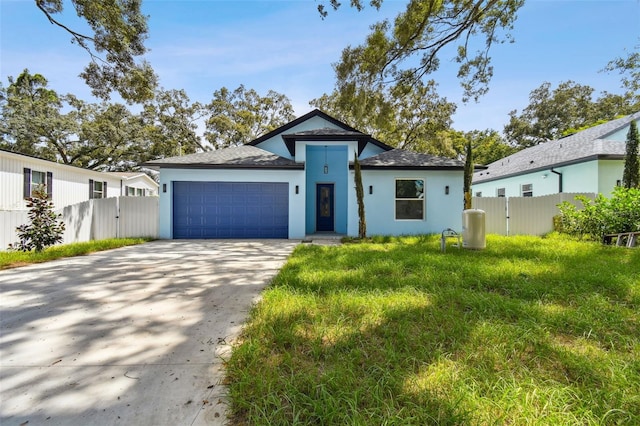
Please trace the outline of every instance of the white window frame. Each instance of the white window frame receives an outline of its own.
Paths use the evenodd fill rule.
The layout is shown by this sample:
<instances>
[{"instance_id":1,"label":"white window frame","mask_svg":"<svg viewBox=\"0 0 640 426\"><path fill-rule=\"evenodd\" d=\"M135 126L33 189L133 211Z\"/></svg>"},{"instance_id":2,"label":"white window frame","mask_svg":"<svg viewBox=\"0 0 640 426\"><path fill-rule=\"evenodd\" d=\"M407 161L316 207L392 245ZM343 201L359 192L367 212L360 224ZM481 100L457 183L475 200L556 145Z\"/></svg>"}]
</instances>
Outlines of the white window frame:
<instances>
[{"instance_id":1,"label":"white window frame","mask_svg":"<svg viewBox=\"0 0 640 426\"><path fill-rule=\"evenodd\" d=\"M496 191L496 196L499 197L506 197L506 188L502 187L504 188L497 188Z\"/></svg>"},{"instance_id":2,"label":"white window frame","mask_svg":"<svg viewBox=\"0 0 640 426\"><path fill-rule=\"evenodd\" d=\"M425 203L426 179L422 178L395 178L394 183L394 217L396 221L424 221L426 218L426 207ZM398 201L414 201L412 202L420 201L422 205L422 218L398 218ZM422 181L422 193L413 198L397 197L397 185L399 181Z\"/></svg>"},{"instance_id":3,"label":"white window frame","mask_svg":"<svg viewBox=\"0 0 640 426\"><path fill-rule=\"evenodd\" d=\"M521 196L524 197L533 197L533 184L529 183L530 184L522 184L521 187Z\"/></svg>"},{"instance_id":4,"label":"white window frame","mask_svg":"<svg viewBox=\"0 0 640 426\"><path fill-rule=\"evenodd\" d=\"M39 187L43 188L46 193L47 191L47 173L42 171L35 170L31 170L30 185L30 196L33 197L35 191ZM40 182L34 177L41 176L42 178L42 182Z\"/></svg>"},{"instance_id":5,"label":"white window frame","mask_svg":"<svg viewBox=\"0 0 640 426\"><path fill-rule=\"evenodd\" d=\"M481 199L482 195L482 191L478 191L475 193L475 197L480 197Z\"/></svg>"},{"instance_id":6,"label":"white window frame","mask_svg":"<svg viewBox=\"0 0 640 426\"><path fill-rule=\"evenodd\" d=\"M102 181L97 180L93 180L92 195L93 193L92 198L95 199L106 198L106 195L104 189L104 182ZM100 188L98 191L97 187L99 183Z\"/></svg>"}]
</instances>

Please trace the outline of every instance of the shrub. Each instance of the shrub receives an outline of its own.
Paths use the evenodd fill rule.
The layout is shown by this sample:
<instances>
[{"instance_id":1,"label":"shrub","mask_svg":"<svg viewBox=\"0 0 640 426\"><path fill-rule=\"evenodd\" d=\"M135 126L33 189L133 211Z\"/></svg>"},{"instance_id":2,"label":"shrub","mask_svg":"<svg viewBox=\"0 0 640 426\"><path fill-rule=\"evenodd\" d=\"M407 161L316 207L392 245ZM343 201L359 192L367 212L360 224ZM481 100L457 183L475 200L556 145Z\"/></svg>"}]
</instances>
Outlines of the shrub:
<instances>
[{"instance_id":1,"label":"shrub","mask_svg":"<svg viewBox=\"0 0 640 426\"><path fill-rule=\"evenodd\" d=\"M640 230L640 188L630 188L616 187L609 199L600 194L593 201L586 197L579 195L574 198L582 204L582 209L568 202L564 202L558 205L560 212L560 225L558 229L568 234L591 239L598 240L605 234L628 232Z\"/></svg>"},{"instance_id":2,"label":"shrub","mask_svg":"<svg viewBox=\"0 0 640 426\"><path fill-rule=\"evenodd\" d=\"M65 229L64 223L60 221L61 215L57 214L53 211L53 204L48 197L43 187L34 190L33 196L27 199L28 215L30 223L21 225L16 228L18 235L20 241L14 246L10 245L9 248L18 250L27 251L35 250L37 253L49 246L53 245L62 241L62 235Z\"/></svg>"}]
</instances>

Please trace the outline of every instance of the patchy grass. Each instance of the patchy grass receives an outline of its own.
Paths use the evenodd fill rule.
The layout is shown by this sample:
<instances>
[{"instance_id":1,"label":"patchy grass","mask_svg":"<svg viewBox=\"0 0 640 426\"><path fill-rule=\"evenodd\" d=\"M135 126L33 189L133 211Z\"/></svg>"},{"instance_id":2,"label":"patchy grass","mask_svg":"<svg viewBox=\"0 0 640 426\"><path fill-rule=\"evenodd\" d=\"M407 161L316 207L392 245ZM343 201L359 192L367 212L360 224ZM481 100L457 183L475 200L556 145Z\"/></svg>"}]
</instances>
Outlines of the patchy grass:
<instances>
[{"instance_id":1,"label":"patchy grass","mask_svg":"<svg viewBox=\"0 0 640 426\"><path fill-rule=\"evenodd\" d=\"M122 238L118 239L109 239L53 246L48 248L38 253L34 251L29 252L13 251L0 251L0 270L5 269L28 265L29 264L46 262L60 258L84 255L94 252L107 250L152 241L148 238Z\"/></svg>"},{"instance_id":2,"label":"patchy grass","mask_svg":"<svg viewBox=\"0 0 640 426\"><path fill-rule=\"evenodd\" d=\"M451 249L441 254L438 236L398 238L379 238L369 242L330 247L303 245L297 249L251 313L250 319L226 366L234 422L238 424L359 425L459 425L514 424L595 425L640 424L640 250L605 246L553 236L548 238L487 236L487 249L480 251Z\"/></svg>"}]
</instances>

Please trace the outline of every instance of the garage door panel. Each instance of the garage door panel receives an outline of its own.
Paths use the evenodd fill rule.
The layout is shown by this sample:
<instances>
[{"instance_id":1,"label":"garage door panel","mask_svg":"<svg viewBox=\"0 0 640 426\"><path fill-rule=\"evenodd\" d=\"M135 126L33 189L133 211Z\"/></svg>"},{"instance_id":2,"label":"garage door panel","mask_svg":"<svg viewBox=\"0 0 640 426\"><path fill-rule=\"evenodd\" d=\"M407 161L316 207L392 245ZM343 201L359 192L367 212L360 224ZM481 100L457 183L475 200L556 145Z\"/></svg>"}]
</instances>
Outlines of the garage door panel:
<instances>
[{"instance_id":1,"label":"garage door panel","mask_svg":"<svg viewBox=\"0 0 640 426\"><path fill-rule=\"evenodd\" d=\"M288 238L288 205L289 199L287 183L234 182L173 182L173 238Z\"/></svg>"}]
</instances>

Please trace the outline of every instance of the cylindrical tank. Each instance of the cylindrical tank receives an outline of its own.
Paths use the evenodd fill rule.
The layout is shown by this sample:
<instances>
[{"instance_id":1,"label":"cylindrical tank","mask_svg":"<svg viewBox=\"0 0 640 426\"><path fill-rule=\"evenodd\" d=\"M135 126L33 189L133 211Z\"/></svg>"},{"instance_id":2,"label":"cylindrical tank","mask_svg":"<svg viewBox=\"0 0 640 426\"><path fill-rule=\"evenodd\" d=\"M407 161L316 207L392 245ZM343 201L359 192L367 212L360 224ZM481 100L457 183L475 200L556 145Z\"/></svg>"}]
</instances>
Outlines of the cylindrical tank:
<instances>
[{"instance_id":1,"label":"cylindrical tank","mask_svg":"<svg viewBox=\"0 0 640 426\"><path fill-rule=\"evenodd\" d=\"M485 211L477 209L468 209L463 211L462 218L463 225L462 226L462 234L463 240L462 247L470 249L483 249L486 247L485 228Z\"/></svg>"}]
</instances>

